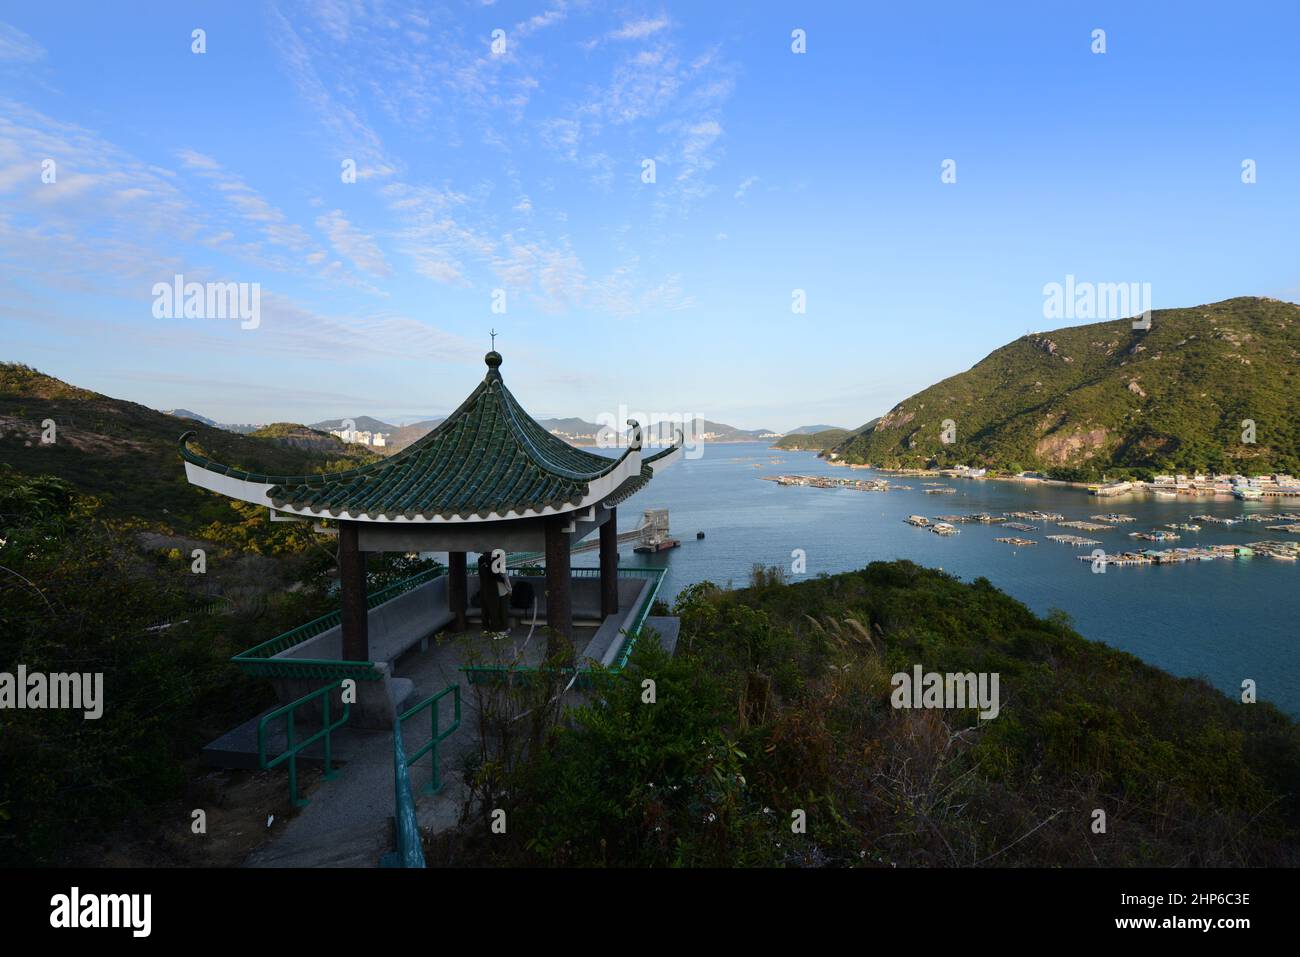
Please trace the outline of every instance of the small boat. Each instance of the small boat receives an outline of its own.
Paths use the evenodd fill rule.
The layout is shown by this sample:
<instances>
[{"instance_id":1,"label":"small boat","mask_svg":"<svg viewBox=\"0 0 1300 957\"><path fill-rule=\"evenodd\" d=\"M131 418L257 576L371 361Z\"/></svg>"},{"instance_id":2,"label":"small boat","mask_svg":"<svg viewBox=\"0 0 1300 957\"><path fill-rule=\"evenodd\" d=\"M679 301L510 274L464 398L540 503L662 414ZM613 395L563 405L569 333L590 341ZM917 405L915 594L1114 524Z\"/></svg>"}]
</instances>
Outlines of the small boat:
<instances>
[{"instance_id":1,"label":"small boat","mask_svg":"<svg viewBox=\"0 0 1300 957\"><path fill-rule=\"evenodd\" d=\"M703 540L705 537L705 533L702 531L697 531L696 536L697 540Z\"/></svg>"}]
</instances>

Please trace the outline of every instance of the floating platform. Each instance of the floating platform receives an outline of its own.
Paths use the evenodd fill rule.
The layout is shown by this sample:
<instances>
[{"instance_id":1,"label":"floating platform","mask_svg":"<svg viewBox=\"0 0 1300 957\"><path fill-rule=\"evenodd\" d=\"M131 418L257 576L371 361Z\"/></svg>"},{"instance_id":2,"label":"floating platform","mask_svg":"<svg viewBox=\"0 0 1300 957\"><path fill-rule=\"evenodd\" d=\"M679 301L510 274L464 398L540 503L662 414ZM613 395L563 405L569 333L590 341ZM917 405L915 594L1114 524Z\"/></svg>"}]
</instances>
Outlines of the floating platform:
<instances>
[{"instance_id":1,"label":"floating platform","mask_svg":"<svg viewBox=\"0 0 1300 957\"><path fill-rule=\"evenodd\" d=\"M633 551L637 553L656 553L672 549L680 546L680 540L673 538L669 538L652 544L648 543L635 546Z\"/></svg>"}]
</instances>

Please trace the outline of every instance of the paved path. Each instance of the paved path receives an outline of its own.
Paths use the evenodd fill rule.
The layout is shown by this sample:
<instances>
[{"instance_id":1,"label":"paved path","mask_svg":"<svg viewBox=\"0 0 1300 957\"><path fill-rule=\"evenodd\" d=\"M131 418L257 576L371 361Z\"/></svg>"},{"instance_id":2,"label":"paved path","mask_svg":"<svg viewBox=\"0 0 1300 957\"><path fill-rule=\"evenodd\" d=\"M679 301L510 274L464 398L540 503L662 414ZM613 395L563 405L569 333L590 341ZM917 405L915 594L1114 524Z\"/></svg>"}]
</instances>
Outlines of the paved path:
<instances>
[{"instance_id":1,"label":"paved path","mask_svg":"<svg viewBox=\"0 0 1300 957\"><path fill-rule=\"evenodd\" d=\"M319 782L309 805L301 810L272 842L250 855L244 866L267 867L377 866L381 856L393 849L394 781L392 733L388 731L364 731L346 725L332 736L335 758L345 763L337 779ZM432 640L427 651L414 650L400 660L394 674L415 683L406 708L457 682L462 688L462 724L440 747L444 788L438 796L423 793L432 773L432 755L425 755L411 770L411 785L416 797L420 828L435 832L457 825L466 794L462 771L464 755L479 744L477 697L459 668L466 651L461 639ZM404 747L411 754L429 740L431 718L427 711L406 721L403 726ZM439 702L441 729L452 723L454 703L450 695ZM527 660L544 649L544 637L536 633L527 646ZM521 644L528 630L525 625L518 638ZM319 746L310 753L319 754Z\"/></svg>"},{"instance_id":2,"label":"paved path","mask_svg":"<svg viewBox=\"0 0 1300 957\"><path fill-rule=\"evenodd\" d=\"M253 867L375 867L383 855L393 849L394 777L392 731L367 731L345 726L333 735L334 758L345 763L337 778L319 783L308 806L302 809L270 844L252 853L244 864ZM462 639L431 641L426 651L415 650L399 660L395 675L412 680L415 686L407 707L457 682L462 688L462 726L440 745L443 789L437 796L423 793L431 777L432 755L425 755L411 770L411 784L416 797L418 823L423 831L434 833L457 825L467 794L462 771L465 755L479 746L477 695L459 668L467 651ZM427 711L404 722L403 734L406 753L412 753L429 740L431 719ZM670 653L676 645L678 619L649 619L647 625L659 632ZM440 728L449 727L454 715L451 695L440 701ZM545 638L536 633L529 643L525 659L531 662L543 651ZM575 644L588 640L595 629L581 629L575 636ZM582 695L576 690L566 697L566 704L576 704ZM528 627L523 627L517 640L522 643Z\"/></svg>"}]
</instances>

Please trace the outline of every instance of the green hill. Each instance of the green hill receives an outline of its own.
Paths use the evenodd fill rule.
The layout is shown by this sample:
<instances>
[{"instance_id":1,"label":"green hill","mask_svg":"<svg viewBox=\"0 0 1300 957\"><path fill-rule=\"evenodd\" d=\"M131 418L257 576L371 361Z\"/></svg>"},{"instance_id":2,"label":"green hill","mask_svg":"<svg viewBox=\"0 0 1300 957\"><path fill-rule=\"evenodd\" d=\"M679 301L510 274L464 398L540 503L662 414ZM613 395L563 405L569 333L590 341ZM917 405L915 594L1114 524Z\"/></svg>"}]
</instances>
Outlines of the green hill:
<instances>
[{"instance_id":1,"label":"green hill","mask_svg":"<svg viewBox=\"0 0 1300 957\"><path fill-rule=\"evenodd\" d=\"M1129 319L1071 327L1024 336L997 350L969 370L942 381L898 404L868 431L850 438L834 449L843 459L886 467L977 465L1002 470L1039 469L1060 478L1095 479L1103 474L1145 477L1161 471L1207 469L1253 473L1300 470L1300 305L1264 298L1238 298L1200 307L1153 311L1150 330L1134 330ZM1254 421L1256 443L1243 442L1243 420ZM955 442L943 442L945 419L955 427Z\"/></svg>"},{"instance_id":2,"label":"green hill","mask_svg":"<svg viewBox=\"0 0 1300 957\"><path fill-rule=\"evenodd\" d=\"M732 591L704 582L687 587L675 601L682 629L674 658L642 638L627 670L596 685L591 701L571 714L529 761L508 768L493 751L474 773L475 804L459 834L430 863L601 866L1103 867L1294 866L1300 861L1300 728L1270 704L1243 704L1194 679L1176 678L1115 649L1079 637L1061 611L1042 619L982 578L969 583L901 560L785 585L778 569L756 569L751 588ZM895 677L918 667L941 674L997 674L1001 709L982 722L971 708L898 708ZM508 793L516 808L507 835L491 835L484 823L500 793ZM659 703L648 708L643 699L646 678L654 680ZM518 693L517 709L546 697L540 692ZM795 810L806 813L806 832L790 828ZM1093 832L1097 808L1106 813L1106 833Z\"/></svg>"},{"instance_id":3,"label":"green hill","mask_svg":"<svg viewBox=\"0 0 1300 957\"><path fill-rule=\"evenodd\" d=\"M101 499L108 515L165 525L179 531L190 531L214 521L240 521L228 501L187 484L177 449L179 434L191 429L197 433L196 444L205 454L243 469L270 474L302 474L350 467L376 459L373 453L299 426L269 426L264 437L240 435L82 389L17 363L0 363L0 463L26 475L56 475L74 485L79 492ZM41 443L43 421L55 422L54 443Z\"/></svg>"},{"instance_id":4,"label":"green hill","mask_svg":"<svg viewBox=\"0 0 1300 957\"><path fill-rule=\"evenodd\" d=\"M880 419L876 418L854 430L832 427L810 433L795 431L787 434L775 442L773 447L788 450L801 450L826 451L842 444L857 434L874 426Z\"/></svg>"},{"instance_id":5,"label":"green hill","mask_svg":"<svg viewBox=\"0 0 1300 957\"><path fill-rule=\"evenodd\" d=\"M777 440L772 447L789 450L809 450L820 451L831 448L845 441L851 434L848 430L836 428L813 433L790 433Z\"/></svg>"}]
</instances>

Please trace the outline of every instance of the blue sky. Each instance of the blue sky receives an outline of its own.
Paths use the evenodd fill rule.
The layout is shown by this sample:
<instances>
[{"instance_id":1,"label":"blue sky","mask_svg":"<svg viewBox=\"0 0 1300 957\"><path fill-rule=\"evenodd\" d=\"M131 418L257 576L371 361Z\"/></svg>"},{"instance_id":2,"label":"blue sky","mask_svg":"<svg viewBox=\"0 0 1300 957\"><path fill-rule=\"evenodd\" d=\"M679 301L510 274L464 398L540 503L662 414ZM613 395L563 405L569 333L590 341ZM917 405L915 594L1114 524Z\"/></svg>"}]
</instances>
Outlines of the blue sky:
<instances>
[{"instance_id":1,"label":"blue sky","mask_svg":"<svg viewBox=\"0 0 1300 957\"><path fill-rule=\"evenodd\" d=\"M82 386L159 408L181 406L224 421L303 421L368 414L399 422L450 411L477 382L493 326L510 387L535 414L596 417L626 407L783 430L807 423L859 424L1021 334L1063 323L1042 319L1046 282L1149 282L1157 309L1248 295L1300 298L1296 213L1300 196L1300 14L1296 4L977 4L469 2L415 3L369 0L250 2L8 4L0 10L0 352ZM179 272L189 280L259 283L262 319L256 330L222 319L155 318L152 287ZM1242 160L1256 160L1258 182L1241 183ZM806 30L807 53L791 52L793 29ZM957 182L940 182L943 160L956 160ZM806 291L807 313L791 312L792 290ZM1095 28L1106 30L1106 53L1090 52ZM206 53L192 53L192 30L205 30ZM55 160L56 182L41 182L43 160ZM356 161L357 182L343 183L343 161ZM655 160L655 183L641 181L644 159ZM491 312L496 289L505 290L505 314ZM493 30L504 30L505 51L491 50Z\"/></svg>"}]
</instances>

